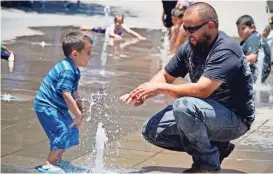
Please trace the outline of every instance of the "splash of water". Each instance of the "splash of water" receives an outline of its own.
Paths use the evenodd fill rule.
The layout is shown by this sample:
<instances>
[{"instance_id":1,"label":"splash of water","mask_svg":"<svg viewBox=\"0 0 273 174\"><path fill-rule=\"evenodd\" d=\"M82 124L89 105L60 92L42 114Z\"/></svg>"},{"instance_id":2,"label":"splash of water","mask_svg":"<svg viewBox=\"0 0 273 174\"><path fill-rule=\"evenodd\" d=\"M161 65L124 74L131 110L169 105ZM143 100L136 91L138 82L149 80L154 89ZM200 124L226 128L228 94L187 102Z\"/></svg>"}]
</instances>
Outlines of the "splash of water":
<instances>
[{"instance_id":1,"label":"splash of water","mask_svg":"<svg viewBox=\"0 0 273 174\"><path fill-rule=\"evenodd\" d=\"M43 48L46 46L52 46L52 44L48 43L44 42L46 41L43 41L39 42L33 42L30 44L35 45L39 45Z\"/></svg>"},{"instance_id":2,"label":"splash of water","mask_svg":"<svg viewBox=\"0 0 273 174\"><path fill-rule=\"evenodd\" d=\"M254 83L253 87L256 92L255 94L256 102L259 103L261 102L261 95L262 91L268 91L272 90L272 86L269 85L271 84L262 83L263 69L265 57L266 56L263 48L261 47L258 52L257 59L257 65L256 63L257 71L257 78L255 84ZM264 44L263 42L260 44Z\"/></svg>"},{"instance_id":3,"label":"splash of water","mask_svg":"<svg viewBox=\"0 0 273 174\"><path fill-rule=\"evenodd\" d=\"M0 99L5 101L9 101L7 102L12 101L18 101L23 100L21 98L14 96L13 96L9 94L4 93L6 94L2 95L1 95Z\"/></svg>"},{"instance_id":4,"label":"splash of water","mask_svg":"<svg viewBox=\"0 0 273 174\"><path fill-rule=\"evenodd\" d=\"M104 147L105 143L108 139L104 128L103 127L102 123L101 122L98 124L98 128L96 134L96 147L97 151L95 165L94 172L97 173L101 173L103 170L104 163L103 162Z\"/></svg>"},{"instance_id":5,"label":"splash of water","mask_svg":"<svg viewBox=\"0 0 273 174\"><path fill-rule=\"evenodd\" d=\"M105 67L107 60L108 45L109 39L109 31L108 27L107 28L105 33L105 37L102 49L101 58L101 66L104 67ZM109 22L110 9L110 6L106 6L104 9L106 22L106 25L107 27Z\"/></svg>"},{"instance_id":6,"label":"splash of water","mask_svg":"<svg viewBox=\"0 0 273 174\"><path fill-rule=\"evenodd\" d=\"M261 49L260 47L257 57L258 60L256 65L257 67L257 79L255 83L258 85L261 85L262 83L262 76L263 66L265 55L265 53L262 47Z\"/></svg>"},{"instance_id":7,"label":"splash of water","mask_svg":"<svg viewBox=\"0 0 273 174\"><path fill-rule=\"evenodd\" d=\"M109 23L110 10L110 6L109 5L105 7L104 10L106 23L106 27Z\"/></svg>"},{"instance_id":8,"label":"splash of water","mask_svg":"<svg viewBox=\"0 0 273 174\"><path fill-rule=\"evenodd\" d=\"M161 53L162 69L165 67L168 62L168 58L169 42L169 36L168 31L166 31L164 32L163 43Z\"/></svg>"},{"instance_id":9,"label":"splash of water","mask_svg":"<svg viewBox=\"0 0 273 174\"><path fill-rule=\"evenodd\" d=\"M40 46L44 48L46 46L50 46L52 44L47 43L44 41L43 41L39 43Z\"/></svg>"},{"instance_id":10,"label":"splash of water","mask_svg":"<svg viewBox=\"0 0 273 174\"><path fill-rule=\"evenodd\" d=\"M8 68L10 73L13 72L14 64L14 54L15 53L11 52L9 57L8 60Z\"/></svg>"},{"instance_id":11,"label":"splash of water","mask_svg":"<svg viewBox=\"0 0 273 174\"><path fill-rule=\"evenodd\" d=\"M266 9L268 17L269 19L271 15L270 10L270 9L267 3L265 3L266 5Z\"/></svg>"},{"instance_id":12,"label":"splash of water","mask_svg":"<svg viewBox=\"0 0 273 174\"><path fill-rule=\"evenodd\" d=\"M86 110L88 117L87 115L86 122L87 122L91 121L92 113L92 107L104 97L102 96L106 96L108 94L104 91L103 93L98 92L94 93L91 93L89 98L83 98L82 101L84 106L85 106L85 102L87 102L89 105L89 107L87 111Z\"/></svg>"},{"instance_id":13,"label":"splash of water","mask_svg":"<svg viewBox=\"0 0 273 174\"><path fill-rule=\"evenodd\" d=\"M87 122L91 121L92 115L92 107L100 101L103 97L104 95L105 97L108 93L107 94L104 90L101 94L101 92L91 93L89 97L90 98L84 98L80 99L82 100L82 105L85 106L85 102L86 102L90 105L89 106L88 110L84 113L84 117L86 117L85 120ZM73 123L68 127L71 128L74 126L74 123Z\"/></svg>"}]
</instances>

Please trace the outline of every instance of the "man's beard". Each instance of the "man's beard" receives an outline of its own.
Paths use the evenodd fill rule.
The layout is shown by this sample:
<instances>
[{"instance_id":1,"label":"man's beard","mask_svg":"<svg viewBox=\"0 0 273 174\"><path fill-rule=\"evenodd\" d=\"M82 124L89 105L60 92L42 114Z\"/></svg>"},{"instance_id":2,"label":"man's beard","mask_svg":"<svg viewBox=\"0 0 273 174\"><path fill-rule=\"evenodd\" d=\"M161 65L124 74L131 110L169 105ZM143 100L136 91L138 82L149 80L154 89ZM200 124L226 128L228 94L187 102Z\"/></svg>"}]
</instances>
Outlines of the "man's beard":
<instances>
[{"instance_id":1,"label":"man's beard","mask_svg":"<svg viewBox=\"0 0 273 174\"><path fill-rule=\"evenodd\" d=\"M201 40L196 40L196 45L194 45L190 42L190 38L189 41L190 45L193 50L196 51L204 51L208 50L210 41L211 40L211 36L209 34L205 33L203 33L200 39Z\"/></svg>"}]
</instances>

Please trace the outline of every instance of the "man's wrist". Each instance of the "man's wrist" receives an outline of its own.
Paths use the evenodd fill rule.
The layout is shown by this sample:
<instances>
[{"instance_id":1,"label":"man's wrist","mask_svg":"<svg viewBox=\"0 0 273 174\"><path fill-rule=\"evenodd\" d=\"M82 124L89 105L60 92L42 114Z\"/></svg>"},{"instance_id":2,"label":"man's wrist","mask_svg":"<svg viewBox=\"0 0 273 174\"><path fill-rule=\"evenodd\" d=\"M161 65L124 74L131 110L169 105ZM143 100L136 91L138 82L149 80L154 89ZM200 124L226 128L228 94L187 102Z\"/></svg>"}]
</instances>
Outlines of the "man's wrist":
<instances>
[{"instance_id":1,"label":"man's wrist","mask_svg":"<svg viewBox=\"0 0 273 174\"><path fill-rule=\"evenodd\" d=\"M167 88L167 83L163 83L159 82L156 88L156 92L157 94L161 93L165 93L164 92Z\"/></svg>"}]
</instances>

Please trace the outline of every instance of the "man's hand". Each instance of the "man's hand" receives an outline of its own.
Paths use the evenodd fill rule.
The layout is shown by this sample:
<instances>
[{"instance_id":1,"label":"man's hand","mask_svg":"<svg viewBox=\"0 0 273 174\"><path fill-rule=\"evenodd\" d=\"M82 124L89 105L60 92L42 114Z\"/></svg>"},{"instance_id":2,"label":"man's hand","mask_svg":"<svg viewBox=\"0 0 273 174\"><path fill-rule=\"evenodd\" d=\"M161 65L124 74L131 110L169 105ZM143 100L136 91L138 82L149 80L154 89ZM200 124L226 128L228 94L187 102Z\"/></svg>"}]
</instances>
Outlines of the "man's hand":
<instances>
[{"instance_id":1,"label":"man's hand","mask_svg":"<svg viewBox=\"0 0 273 174\"><path fill-rule=\"evenodd\" d=\"M124 95L119 98L121 101L122 102L126 102L128 104L133 103L134 106L139 106L143 104L144 102L144 98L138 99L135 97L133 99L133 96L132 98L130 94L126 94Z\"/></svg>"},{"instance_id":2,"label":"man's hand","mask_svg":"<svg viewBox=\"0 0 273 174\"><path fill-rule=\"evenodd\" d=\"M130 96L133 98L137 98L138 100L143 99L145 99L155 96L159 94L158 90L158 86L159 87L161 83L151 82L147 82L145 83L144 83L139 86L130 93Z\"/></svg>"}]
</instances>

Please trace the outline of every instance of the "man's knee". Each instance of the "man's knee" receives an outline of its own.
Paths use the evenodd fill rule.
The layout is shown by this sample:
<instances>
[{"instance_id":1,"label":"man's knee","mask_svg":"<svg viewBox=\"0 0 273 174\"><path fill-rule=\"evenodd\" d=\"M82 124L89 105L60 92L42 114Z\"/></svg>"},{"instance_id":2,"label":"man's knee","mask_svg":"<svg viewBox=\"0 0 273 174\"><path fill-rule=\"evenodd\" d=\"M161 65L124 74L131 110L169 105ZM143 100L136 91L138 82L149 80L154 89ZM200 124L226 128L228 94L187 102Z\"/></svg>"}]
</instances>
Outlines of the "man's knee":
<instances>
[{"instance_id":1,"label":"man's knee","mask_svg":"<svg viewBox=\"0 0 273 174\"><path fill-rule=\"evenodd\" d=\"M163 120L168 121L170 123L171 120L174 120L172 116L165 114L169 111L172 111L173 108L172 105L168 105L167 107L162 110L158 113L151 117L146 121L144 123L142 129L142 134L145 139L149 141L151 140L155 140L158 132L157 133L159 125L160 127L160 122Z\"/></svg>"},{"instance_id":2,"label":"man's knee","mask_svg":"<svg viewBox=\"0 0 273 174\"><path fill-rule=\"evenodd\" d=\"M149 138L150 133L149 132L150 128L149 130L148 127L147 128L150 119L146 120L143 124L142 129L142 135L145 140L148 140Z\"/></svg>"},{"instance_id":3,"label":"man's knee","mask_svg":"<svg viewBox=\"0 0 273 174\"><path fill-rule=\"evenodd\" d=\"M196 104L196 100L198 100L197 98L189 97L181 97L174 102L173 106L173 110L174 116L176 120L177 121L183 119L183 120L187 119L191 119L196 117L196 108L197 110Z\"/></svg>"}]
</instances>

